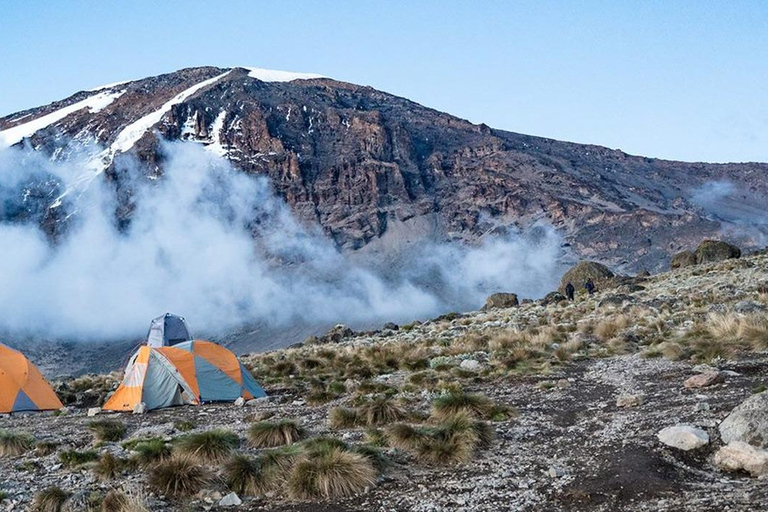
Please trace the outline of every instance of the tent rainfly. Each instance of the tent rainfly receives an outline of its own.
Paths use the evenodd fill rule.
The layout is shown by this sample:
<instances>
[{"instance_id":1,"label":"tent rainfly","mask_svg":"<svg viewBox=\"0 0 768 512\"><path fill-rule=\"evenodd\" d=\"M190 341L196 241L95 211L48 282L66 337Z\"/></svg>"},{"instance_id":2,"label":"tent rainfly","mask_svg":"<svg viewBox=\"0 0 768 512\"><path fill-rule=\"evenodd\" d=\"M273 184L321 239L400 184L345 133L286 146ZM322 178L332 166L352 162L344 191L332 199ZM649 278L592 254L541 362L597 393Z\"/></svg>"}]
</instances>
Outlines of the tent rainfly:
<instances>
[{"instance_id":1,"label":"tent rainfly","mask_svg":"<svg viewBox=\"0 0 768 512\"><path fill-rule=\"evenodd\" d=\"M32 363L20 352L0 343L0 413L10 413L28 411L57 410L64 407L48 382L44 378L38 368Z\"/></svg>"},{"instance_id":2,"label":"tent rainfly","mask_svg":"<svg viewBox=\"0 0 768 512\"><path fill-rule=\"evenodd\" d=\"M190 341L193 339L189 332L188 327L184 318L170 313L167 313L152 320L147 337L147 345L154 347L174 346L179 343Z\"/></svg>"},{"instance_id":3,"label":"tent rainfly","mask_svg":"<svg viewBox=\"0 0 768 512\"><path fill-rule=\"evenodd\" d=\"M143 345L130 360L126 368L123 381L112 397L108 400L102 409L117 411L134 411L137 405L143 402L148 410L186 404L197 405L205 402L234 401L241 397L248 399L267 396L250 373L231 351L215 343L201 340L194 340L161 347Z\"/></svg>"}]
</instances>

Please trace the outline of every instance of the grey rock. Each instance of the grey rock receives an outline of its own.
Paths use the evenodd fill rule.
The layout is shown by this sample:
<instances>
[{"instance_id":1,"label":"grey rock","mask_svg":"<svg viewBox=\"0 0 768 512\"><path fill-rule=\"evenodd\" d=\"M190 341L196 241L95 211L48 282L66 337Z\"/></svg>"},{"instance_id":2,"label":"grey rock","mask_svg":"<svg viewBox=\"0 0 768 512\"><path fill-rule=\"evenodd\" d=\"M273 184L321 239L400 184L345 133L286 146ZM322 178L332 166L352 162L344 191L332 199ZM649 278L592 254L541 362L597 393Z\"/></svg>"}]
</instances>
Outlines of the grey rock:
<instances>
[{"instance_id":1,"label":"grey rock","mask_svg":"<svg viewBox=\"0 0 768 512\"><path fill-rule=\"evenodd\" d=\"M232 492L223 497L219 502L219 506L225 507L240 506L242 503L242 501L236 493Z\"/></svg>"},{"instance_id":2,"label":"grey rock","mask_svg":"<svg viewBox=\"0 0 768 512\"><path fill-rule=\"evenodd\" d=\"M768 448L768 392L762 392L751 396L735 408L731 412L719 425L720 434L724 443L729 444L735 441L742 441L763 448Z\"/></svg>"},{"instance_id":3,"label":"grey rock","mask_svg":"<svg viewBox=\"0 0 768 512\"><path fill-rule=\"evenodd\" d=\"M693 426L683 424L665 428L658 433L657 437L662 443L668 446L685 451L696 449L709 443L709 436L705 431Z\"/></svg>"}]
</instances>

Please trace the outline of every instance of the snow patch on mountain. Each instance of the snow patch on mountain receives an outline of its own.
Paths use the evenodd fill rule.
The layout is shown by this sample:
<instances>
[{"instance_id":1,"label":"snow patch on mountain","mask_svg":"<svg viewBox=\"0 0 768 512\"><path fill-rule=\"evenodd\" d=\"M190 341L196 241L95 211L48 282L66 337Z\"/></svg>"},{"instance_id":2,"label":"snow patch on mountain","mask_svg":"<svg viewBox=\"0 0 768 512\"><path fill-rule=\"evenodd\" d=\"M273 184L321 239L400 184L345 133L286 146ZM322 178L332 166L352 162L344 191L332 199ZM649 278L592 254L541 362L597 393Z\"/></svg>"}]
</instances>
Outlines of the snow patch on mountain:
<instances>
[{"instance_id":1,"label":"snow patch on mountain","mask_svg":"<svg viewBox=\"0 0 768 512\"><path fill-rule=\"evenodd\" d=\"M223 145L221 141L221 133L224 126L225 118L227 114L226 110L221 110L212 124L210 131L210 142L206 147L207 150L219 156L224 156L227 154L227 150Z\"/></svg>"},{"instance_id":2,"label":"snow patch on mountain","mask_svg":"<svg viewBox=\"0 0 768 512\"><path fill-rule=\"evenodd\" d=\"M153 126L160 122L163 116L175 105L181 103L202 89L219 81L232 71L227 72L199 83L183 91L161 106L161 108L141 118L124 128L118 135L108 150L108 159L112 157L118 152L125 152L132 148L139 139Z\"/></svg>"},{"instance_id":3,"label":"snow patch on mountain","mask_svg":"<svg viewBox=\"0 0 768 512\"><path fill-rule=\"evenodd\" d=\"M0 148L11 146L34 134L36 132L54 124L64 119L69 115L82 109L87 108L92 113L96 113L104 109L116 99L120 97L126 90L113 92L104 92L96 94L78 102L45 115L23 124L18 125L6 130L0 131Z\"/></svg>"},{"instance_id":4,"label":"snow patch on mountain","mask_svg":"<svg viewBox=\"0 0 768 512\"><path fill-rule=\"evenodd\" d=\"M328 78L322 75L310 73L300 73L276 70L271 70L253 67L244 67L249 70L249 76L265 82L288 82L296 80L305 80L323 78Z\"/></svg>"}]
</instances>

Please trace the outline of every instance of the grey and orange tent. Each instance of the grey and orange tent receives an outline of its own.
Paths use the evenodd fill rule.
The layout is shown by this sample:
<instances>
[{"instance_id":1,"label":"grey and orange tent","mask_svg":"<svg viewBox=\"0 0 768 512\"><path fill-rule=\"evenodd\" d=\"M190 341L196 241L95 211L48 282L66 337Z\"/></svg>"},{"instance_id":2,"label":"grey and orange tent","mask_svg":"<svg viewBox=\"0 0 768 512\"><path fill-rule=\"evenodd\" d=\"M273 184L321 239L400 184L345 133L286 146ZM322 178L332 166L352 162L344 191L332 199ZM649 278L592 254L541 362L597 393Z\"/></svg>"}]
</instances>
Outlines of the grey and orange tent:
<instances>
[{"instance_id":1,"label":"grey and orange tent","mask_svg":"<svg viewBox=\"0 0 768 512\"><path fill-rule=\"evenodd\" d=\"M134 411L137 405L143 402L149 410L184 404L196 405L206 402L233 401L241 397L248 399L267 396L250 373L231 351L215 343L201 340L192 340L169 346L158 346L143 345L128 362L123 381L111 398L103 406L103 410L124 411Z\"/></svg>"},{"instance_id":2,"label":"grey and orange tent","mask_svg":"<svg viewBox=\"0 0 768 512\"><path fill-rule=\"evenodd\" d=\"M44 378L38 368L32 363L20 352L0 343L0 413L9 413L27 411L57 410L64 407L48 382Z\"/></svg>"}]
</instances>

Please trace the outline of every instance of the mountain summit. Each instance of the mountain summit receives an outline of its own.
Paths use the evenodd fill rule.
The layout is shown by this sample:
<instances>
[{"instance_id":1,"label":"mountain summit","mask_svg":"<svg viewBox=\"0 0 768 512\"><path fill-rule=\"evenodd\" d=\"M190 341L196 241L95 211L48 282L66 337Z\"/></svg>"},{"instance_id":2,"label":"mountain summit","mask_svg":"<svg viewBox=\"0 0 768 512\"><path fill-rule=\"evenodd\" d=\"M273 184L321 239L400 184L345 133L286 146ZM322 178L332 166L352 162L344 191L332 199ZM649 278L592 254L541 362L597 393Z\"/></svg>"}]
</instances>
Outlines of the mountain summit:
<instances>
[{"instance_id":1,"label":"mountain summit","mask_svg":"<svg viewBox=\"0 0 768 512\"><path fill-rule=\"evenodd\" d=\"M0 118L0 148L23 144L61 161L88 145L101 148L88 165L91 179L110 179L118 189L124 185L118 169L122 158L138 159L149 179L162 175L161 139L195 142L229 161L244 173L268 176L274 188L301 221L321 228L341 250L386 254L422 240L473 242L487 235L549 223L564 235L575 257L598 259L629 270L664 267L670 253L693 246L703 238L725 235L748 247L761 244L766 224L761 203L768 196L767 163L722 164L684 163L627 155L622 151L517 134L475 124L375 89L315 75L249 68L202 67L81 91L63 100ZM55 238L70 216L60 205L69 190L36 195L39 204L0 211L0 215L35 215L48 234ZM121 221L130 221L131 207L117 209Z\"/></svg>"}]
</instances>

